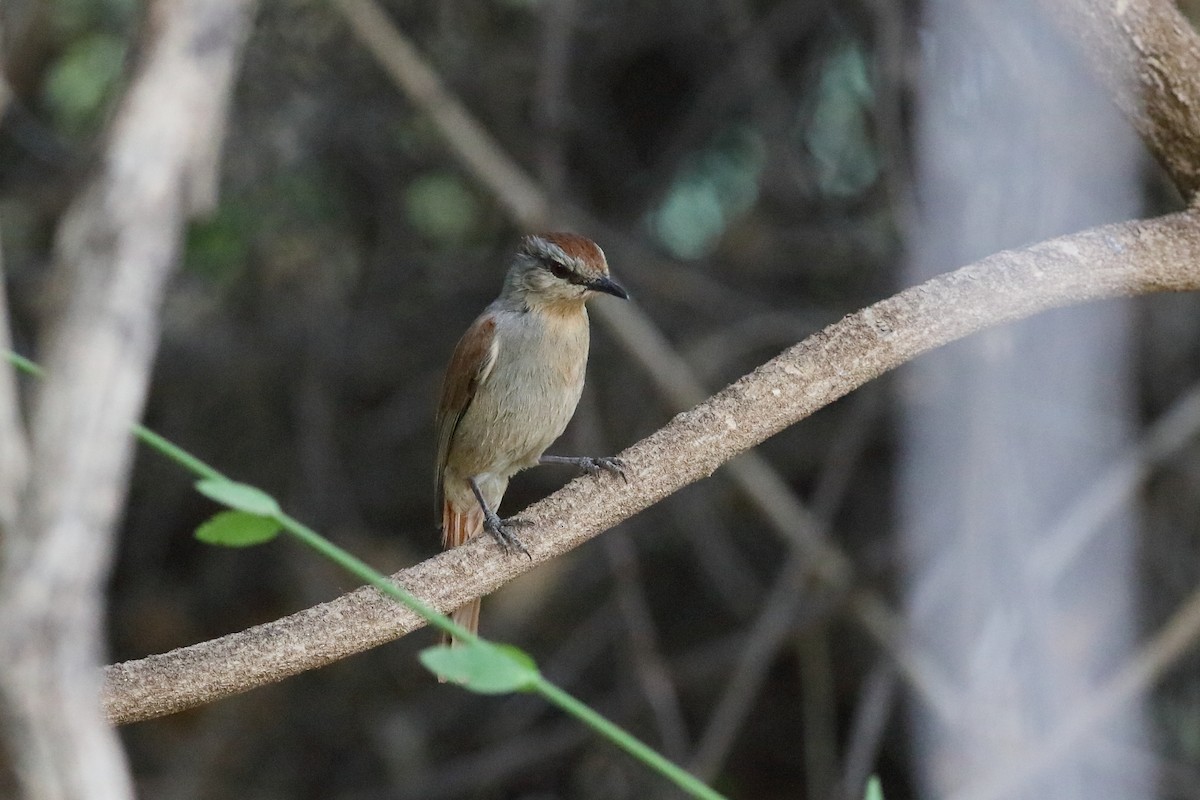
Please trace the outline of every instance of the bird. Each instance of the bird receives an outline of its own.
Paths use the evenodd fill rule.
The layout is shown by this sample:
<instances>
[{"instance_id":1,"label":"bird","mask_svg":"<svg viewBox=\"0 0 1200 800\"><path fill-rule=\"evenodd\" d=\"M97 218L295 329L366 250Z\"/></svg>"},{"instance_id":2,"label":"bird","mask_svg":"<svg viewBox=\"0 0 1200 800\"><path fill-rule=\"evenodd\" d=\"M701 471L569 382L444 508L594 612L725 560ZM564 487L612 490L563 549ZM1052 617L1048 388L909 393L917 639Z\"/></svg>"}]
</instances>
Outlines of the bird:
<instances>
[{"instance_id":1,"label":"bird","mask_svg":"<svg viewBox=\"0 0 1200 800\"><path fill-rule=\"evenodd\" d=\"M520 470L540 464L570 464L593 476L606 472L625 478L624 463L617 458L548 456L543 453L562 434L573 415L583 390L590 335L586 301L601 293L628 300L628 292L611 278L605 255L596 242L575 233L558 232L524 235L510 262L499 296L478 316L458 341L445 373L435 419L437 437L436 510L444 548L458 547L486 530L506 552L530 554L513 530L521 521L500 519L497 511L511 477ZM477 598L452 612L451 619L474 634L478 630L480 602ZM443 642L453 644L453 637L443 636Z\"/></svg>"}]
</instances>

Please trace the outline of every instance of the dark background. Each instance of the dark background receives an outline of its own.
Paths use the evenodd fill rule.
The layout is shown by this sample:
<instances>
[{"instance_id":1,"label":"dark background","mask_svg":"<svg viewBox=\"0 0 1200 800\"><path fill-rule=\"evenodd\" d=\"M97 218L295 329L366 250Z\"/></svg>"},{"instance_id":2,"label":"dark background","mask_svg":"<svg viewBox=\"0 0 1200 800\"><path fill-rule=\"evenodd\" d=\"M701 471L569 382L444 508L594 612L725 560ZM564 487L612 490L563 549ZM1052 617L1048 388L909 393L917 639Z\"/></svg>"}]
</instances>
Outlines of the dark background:
<instances>
[{"instance_id":1,"label":"dark background","mask_svg":"<svg viewBox=\"0 0 1200 800\"><path fill-rule=\"evenodd\" d=\"M913 201L913 117L920 52L919 11L913 2L467 2L386 3L390 17L416 43L451 89L554 200L588 212L617 277L712 391L811 332L898 289ZM230 475L274 492L290 512L388 573L434 554L432 412L441 371L459 335L495 293L520 231L454 158L433 126L396 90L332 4L312 0L263 1L233 101L219 210L190 230L185 258L171 289L145 423ZM435 638L423 630L398 642L268 688L122 731L145 798L636 798L662 795L661 780L532 697L479 697L434 682L414 656ZM483 633L528 649L552 679L678 761L689 761L786 554L785 546L720 471L485 601ZM0 126L0 232L17 349L35 357L39 319L51 304L50 249L56 223L103 144L102 129L137 57L141 8L131 0L14 0L5 13L4 64L15 95ZM844 613L843 599L813 588L746 711L715 785L738 799L860 795L863 766L881 774L891 799L911 793L903 693L882 654ZM116 661L168 650L282 616L355 587L353 580L287 541L235 552L201 546L190 535L215 509L176 466L139 451L111 591L111 654ZM822 504L836 542L852 556L864 584L895 597L892 394L886 377L776 437L759 448L801 498ZM1146 630L1158 626L1197 582L1200 449L1193 441L1154 472L1144 487L1139 570ZM575 422L551 453L613 454L659 427L678 411L600 325L595 325L587 390ZM1200 375L1195 296L1137 301L1138 404L1151 421ZM1191 655L1156 692L1150 716L1160 752L1144 755L1172 770L1166 796L1197 797L1196 658ZM512 513L564 483L570 473L544 468L515 478L503 508ZM1180 207L1163 178L1147 169L1146 214ZM882 719L881 739L873 736L868 711Z\"/></svg>"}]
</instances>

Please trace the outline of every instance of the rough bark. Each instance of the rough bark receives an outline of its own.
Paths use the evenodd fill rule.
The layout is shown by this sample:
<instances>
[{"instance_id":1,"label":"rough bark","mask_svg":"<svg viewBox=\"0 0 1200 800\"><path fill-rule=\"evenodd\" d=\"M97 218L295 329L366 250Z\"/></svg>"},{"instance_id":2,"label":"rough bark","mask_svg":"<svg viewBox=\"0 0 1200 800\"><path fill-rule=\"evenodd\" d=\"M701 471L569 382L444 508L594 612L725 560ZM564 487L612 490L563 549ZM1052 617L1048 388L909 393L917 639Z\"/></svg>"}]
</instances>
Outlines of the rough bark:
<instances>
[{"instance_id":1,"label":"rough bark","mask_svg":"<svg viewBox=\"0 0 1200 800\"><path fill-rule=\"evenodd\" d=\"M1172 1L1160 0L1043 0L1042 7L1076 42L1126 118L1130 121L1189 203L1200 187L1200 159L1196 157L1200 134L1200 36Z\"/></svg>"}]
</instances>

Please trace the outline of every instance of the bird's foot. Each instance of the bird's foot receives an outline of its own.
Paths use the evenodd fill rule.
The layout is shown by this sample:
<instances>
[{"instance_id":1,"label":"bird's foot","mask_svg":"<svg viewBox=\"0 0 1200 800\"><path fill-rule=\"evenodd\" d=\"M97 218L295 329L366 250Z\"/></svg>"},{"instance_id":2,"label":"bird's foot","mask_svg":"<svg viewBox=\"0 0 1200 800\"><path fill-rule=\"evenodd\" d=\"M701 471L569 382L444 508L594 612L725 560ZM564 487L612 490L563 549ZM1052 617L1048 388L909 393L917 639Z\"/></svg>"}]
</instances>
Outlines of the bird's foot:
<instances>
[{"instance_id":1,"label":"bird's foot","mask_svg":"<svg viewBox=\"0 0 1200 800\"><path fill-rule=\"evenodd\" d=\"M512 554L518 552L525 555L531 561L531 556L526 547L515 533L512 528L528 525L527 521L514 518L502 519L497 515L489 511L485 516L483 526L486 531L490 534L507 554Z\"/></svg>"},{"instance_id":2,"label":"bird's foot","mask_svg":"<svg viewBox=\"0 0 1200 800\"><path fill-rule=\"evenodd\" d=\"M621 459L614 457L577 457L555 456L542 456L539 463L546 464L570 464L575 466L587 475L595 477L603 473L608 473L620 477L628 483L628 478L625 471L625 462Z\"/></svg>"},{"instance_id":3,"label":"bird's foot","mask_svg":"<svg viewBox=\"0 0 1200 800\"><path fill-rule=\"evenodd\" d=\"M594 477L604 472L621 477L627 484L628 480L625 470L625 461L615 457L580 457L579 462L579 468L585 473Z\"/></svg>"}]
</instances>

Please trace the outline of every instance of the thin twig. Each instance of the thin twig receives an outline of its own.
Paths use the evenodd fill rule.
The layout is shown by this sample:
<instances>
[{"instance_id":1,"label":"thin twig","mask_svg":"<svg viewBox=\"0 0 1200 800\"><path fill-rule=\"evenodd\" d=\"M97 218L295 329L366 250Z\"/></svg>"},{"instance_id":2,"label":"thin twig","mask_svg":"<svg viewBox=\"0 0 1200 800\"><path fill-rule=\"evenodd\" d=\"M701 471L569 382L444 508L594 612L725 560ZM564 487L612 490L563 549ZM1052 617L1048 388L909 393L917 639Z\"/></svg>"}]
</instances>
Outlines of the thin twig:
<instances>
[{"instance_id":1,"label":"thin twig","mask_svg":"<svg viewBox=\"0 0 1200 800\"><path fill-rule=\"evenodd\" d=\"M814 630L798 639L796 645L798 682L801 694L804 766L806 797L831 798L837 778L837 695L829 643L830 631L828 625L817 625Z\"/></svg>"},{"instance_id":2,"label":"thin twig","mask_svg":"<svg viewBox=\"0 0 1200 800\"><path fill-rule=\"evenodd\" d=\"M1145 432L1137 443L1115 459L1101 476L1091 484L1050 529L1038 544L1028 563L1033 578L1049 583L1057 581L1104 526L1105 522L1122 509L1150 474L1153 468L1177 453L1200 434L1200 383L1189 389L1158 419Z\"/></svg>"},{"instance_id":3,"label":"thin twig","mask_svg":"<svg viewBox=\"0 0 1200 800\"><path fill-rule=\"evenodd\" d=\"M689 770L709 782L715 777L733 745L749 710L783 641L793 629L795 618L808 598L803 556L793 550L763 605L763 610L748 633L736 667L726 682L715 711L709 716L703 736L689 765Z\"/></svg>"},{"instance_id":4,"label":"thin twig","mask_svg":"<svg viewBox=\"0 0 1200 800\"><path fill-rule=\"evenodd\" d=\"M543 673L558 686L571 690L583 685L587 669L603 655L615 648L622 633L615 603L608 601L599 604L560 641L556 641L551 655L539 665ZM544 705L525 703L515 712L497 716L490 727L492 734L484 738L491 740L501 740L510 738L532 725L544 712Z\"/></svg>"},{"instance_id":5,"label":"thin twig","mask_svg":"<svg viewBox=\"0 0 1200 800\"><path fill-rule=\"evenodd\" d=\"M682 761L689 747L688 734L677 690L662 655L658 636L642 586L642 573L636 552L628 537L618 532L605 538L605 548L612 567L617 601L629 635L637 677L643 693L653 713L661 740L663 752L674 761Z\"/></svg>"},{"instance_id":6,"label":"thin twig","mask_svg":"<svg viewBox=\"0 0 1200 800\"><path fill-rule=\"evenodd\" d=\"M687 363L694 365L697 376L706 381L717 379L730 365L741 362L746 356L769 348L776 349L794 342L808 333L834 321L835 316L829 313L799 312L790 309L785 311L771 310L740 316L727 325L713 330L698 337L681 352Z\"/></svg>"},{"instance_id":7,"label":"thin twig","mask_svg":"<svg viewBox=\"0 0 1200 800\"><path fill-rule=\"evenodd\" d=\"M898 683L896 670L890 662L882 661L872 669L863 682L859 694L859 701L853 716L845 750L844 766L839 796L848 800L858 800L863 797L866 783L874 768L876 758L887 722L896 700Z\"/></svg>"},{"instance_id":8,"label":"thin twig","mask_svg":"<svg viewBox=\"0 0 1200 800\"><path fill-rule=\"evenodd\" d=\"M605 552L609 563L617 606L626 631L638 684L651 711L657 727L663 753L676 762L682 762L689 746L687 727L676 687L663 654L659 634L650 611L643 587L644 578L637 552L625 531L618 531L605 538ZM576 437L582 445L580 453L600 453L599 419L593 393L586 392L575 420Z\"/></svg>"},{"instance_id":9,"label":"thin twig","mask_svg":"<svg viewBox=\"0 0 1200 800\"><path fill-rule=\"evenodd\" d=\"M719 492L716 496L706 489L686 488L666 500L677 526L683 531L688 553L695 561L698 576L715 594L735 618L748 619L754 615L766 592L765 586L736 536L736 529L725 519L728 515Z\"/></svg>"},{"instance_id":10,"label":"thin twig","mask_svg":"<svg viewBox=\"0 0 1200 800\"><path fill-rule=\"evenodd\" d=\"M808 585L808 564L804 553L796 548L785 563L747 636L739 659L709 720L692 761L692 770L709 780L715 777L731 749L773 662L794 628L794 618L805 603L812 603L813 593ZM820 499L818 507L822 519L831 519L847 487L849 477L869 438L871 426L865 423L878 409L877 394L863 394L840 429L838 439L844 445L832 452L823 469L814 495Z\"/></svg>"},{"instance_id":11,"label":"thin twig","mask_svg":"<svg viewBox=\"0 0 1200 800\"><path fill-rule=\"evenodd\" d=\"M550 214L546 199L534 182L499 151L498 146L487 131L447 89L410 41L399 32L375 0L337 0L337 4L359 38L368 48L394 81L424 113L428 114L441 131L453 131L452 145L455 153L486 187L504 186L504 191L495 195L512 217L529 229L540 229L549 220Z\"/></svg>"},{"instance_id":12,"label":"thin twig","mask_svg":"<svg viewBox=\"0 0 1200 800\"><path fill-rule=\"evenodd\" d=\"M558 719L533 730L522 731L522 736L499 740L487 749L437 763L437 771L425 770L413 775L411 770L396 776L394 794L388 794L398 800L438 800L442 798L459 798L477 793L480 786L502 786L516 776L528 773L532 767L561 756L588 743L588 731L571 720Z\"/></svg>"}]
</instances>

